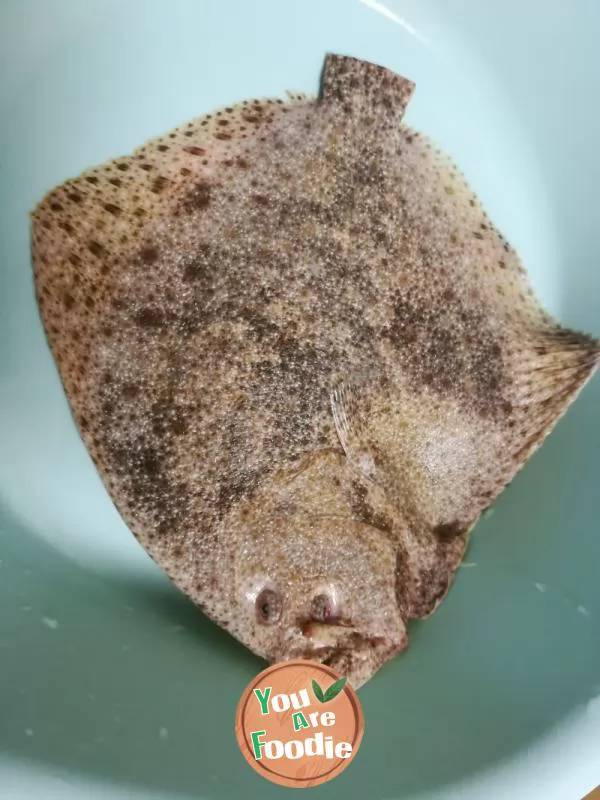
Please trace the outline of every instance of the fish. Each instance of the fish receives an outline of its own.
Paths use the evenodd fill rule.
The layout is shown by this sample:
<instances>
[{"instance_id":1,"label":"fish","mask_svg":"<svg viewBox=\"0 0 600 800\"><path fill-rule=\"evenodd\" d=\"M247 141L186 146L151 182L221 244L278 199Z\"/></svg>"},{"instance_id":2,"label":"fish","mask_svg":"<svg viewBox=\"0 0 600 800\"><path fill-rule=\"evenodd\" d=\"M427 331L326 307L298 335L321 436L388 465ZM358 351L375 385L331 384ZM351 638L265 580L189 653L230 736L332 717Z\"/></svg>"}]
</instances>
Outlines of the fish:
<instances>
[{"instance_id":1,"label":"fish","mask_svg":"<svg viewBox=\"0 0 600 800\"><path fill-rule=\"evenodd\" d=\"M206 615L261 658L271 662L300 658L326 663L360 687L407 646L410 622L431 616L449 592L476 523L542 443L594 373L600 359L600 341L563 326L542 307L516 251L495 226L458 168L430 139L403 121L416 84L383 66L349 56L327 53L318 94L244 101L207 114L151 140L130 154L89 169L48 192L32 213L31 247L39 312L76 426L116 508L151 558Z\"/></svg>"}]
</instances>

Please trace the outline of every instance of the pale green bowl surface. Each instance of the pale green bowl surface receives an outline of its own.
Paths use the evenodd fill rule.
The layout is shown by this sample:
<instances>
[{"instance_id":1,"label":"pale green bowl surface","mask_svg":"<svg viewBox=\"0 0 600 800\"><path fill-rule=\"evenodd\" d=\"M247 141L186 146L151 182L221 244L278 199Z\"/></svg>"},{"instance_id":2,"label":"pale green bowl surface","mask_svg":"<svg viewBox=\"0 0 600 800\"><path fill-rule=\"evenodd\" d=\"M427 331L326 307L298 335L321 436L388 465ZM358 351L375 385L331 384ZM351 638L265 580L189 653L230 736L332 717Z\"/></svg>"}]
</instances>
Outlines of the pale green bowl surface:
<instances>
[{"instance_id":1,"label":"pale green bowl surface","mask_svg":"<svg viewBox=\"0 0 600 800\"><path fill-rule=\"evenodd\" d=\"M193 608L146 557L115 511L75 430L36 310L29 253L29 212L47 189L91 165L123 153L193 116L247 97L282 94L286 89L315 92L325 51L338 51L382 63L416 81L418 89L406 120L437 139L463 169L494 219L519 249L543 301L566 323L600 336L599 226L600 64L597 45L600 5L593 0L569 3L462 0L163 0L3 0L0 17L0 798L160 797L271 798L287 793L258 778L242 759L234 739L233 716L241 691L263 665ZM360 692L367 724L364 743L353 765L331 784L313 791L314 797L477 798L541 797L574 800L599 783L600 695L600 379L595 377L543 447L478 527L466 559L476 565L462 570L449 598L431 620L412 629L410 652L389 665Z\"/></svg>"}]
</instances>

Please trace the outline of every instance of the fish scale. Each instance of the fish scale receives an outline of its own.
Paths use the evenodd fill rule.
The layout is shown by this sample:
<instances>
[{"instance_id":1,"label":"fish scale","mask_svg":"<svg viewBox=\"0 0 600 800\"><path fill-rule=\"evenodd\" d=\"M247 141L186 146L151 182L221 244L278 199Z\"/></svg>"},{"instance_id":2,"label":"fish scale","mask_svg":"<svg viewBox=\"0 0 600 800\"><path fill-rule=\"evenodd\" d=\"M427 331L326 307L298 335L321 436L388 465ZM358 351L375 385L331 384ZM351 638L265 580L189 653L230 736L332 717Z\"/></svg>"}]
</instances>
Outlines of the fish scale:
<instances>
[{"instance_id":1,"label":"fish scale","mask_svg":"<svg viewBox=\"0 0 600 800\"><path fill-rule=\"evenodd\" d=\"M204 116L147 143L133 154L94 168L50 191L33 213L32 250L41 316L78 428L118 510L150 555L200 608L257 654L272 661L296 655L328 661L359 687L407 644L408 621L430 615L448 592L476 522L552 429L598 365L600 346L593 338L563 328L540 307L517 254L487 216L459 170L425 138L401 122L415 84L382 67L345 56L328 55L319 96L247 101Z\"/></svg>"}]
</instances>

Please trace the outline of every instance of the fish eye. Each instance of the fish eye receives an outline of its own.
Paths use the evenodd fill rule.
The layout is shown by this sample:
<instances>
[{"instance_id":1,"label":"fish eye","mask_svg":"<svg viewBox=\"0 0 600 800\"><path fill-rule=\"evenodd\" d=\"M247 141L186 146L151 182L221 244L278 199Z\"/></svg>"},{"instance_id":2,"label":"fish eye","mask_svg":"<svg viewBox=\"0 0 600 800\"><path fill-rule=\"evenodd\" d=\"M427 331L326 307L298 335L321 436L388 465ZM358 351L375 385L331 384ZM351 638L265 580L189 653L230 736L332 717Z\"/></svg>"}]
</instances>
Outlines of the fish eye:
<instances>
[{"instance_id":1,"label":"fish eye","mask_svg":"<svg viewBox=\"0 0 600 800\"><path fill-rule=\"evenodd\" d=\"M339 617L339 609L334 599L328 595L323 593L315 596L312 601L311 610L311 616L316 621L324 623L334 623Z\"/></svg>"},{"instance_id":2,"label":"fish eye","mask_svg":"<svg viewBox=\"0 0 600 800\"><path fill-rule=\"evenodd\" d=\"M280 619L282 608L282 598L278 592L270 588L264 588L258 595L256 599L255 604L258 620L262 624L268 625L276 623Z\"/></svg>"}]
</instances>

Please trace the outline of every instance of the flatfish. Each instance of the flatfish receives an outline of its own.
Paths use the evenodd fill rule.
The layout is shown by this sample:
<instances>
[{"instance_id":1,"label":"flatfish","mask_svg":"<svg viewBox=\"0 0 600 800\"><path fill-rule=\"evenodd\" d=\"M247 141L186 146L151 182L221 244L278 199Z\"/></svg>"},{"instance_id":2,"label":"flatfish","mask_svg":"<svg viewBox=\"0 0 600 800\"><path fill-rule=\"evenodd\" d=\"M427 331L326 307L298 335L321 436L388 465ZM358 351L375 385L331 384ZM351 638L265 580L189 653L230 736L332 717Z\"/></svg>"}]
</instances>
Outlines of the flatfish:
<instances>
[{"instance_id":1,"label":"flatfish","mask_svg":"<svg viewBox=\"0 0 600 800\"><path fill-rule=\"evenodd\" d=\"M91 169L50 192L33 212L32 245L37 293L42 319L79 431L119 512L152 558L206 614L254 652L271 661L300 657L325 661L359 686L406 646L409 621L430 615L448 592L475 523L541 443L593 373L600 357L599 342L562 326L540 307L518 255L490 220L457 168L425 137L401 122L415 84L380 66L344 56L327 55L319 95L245 101L192 121L147 143L132 154Z\"/></svg>"}]
</instances>

